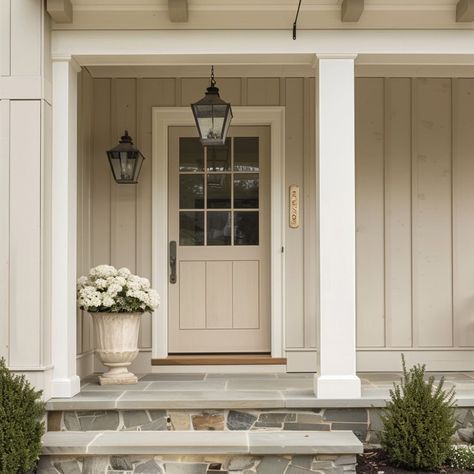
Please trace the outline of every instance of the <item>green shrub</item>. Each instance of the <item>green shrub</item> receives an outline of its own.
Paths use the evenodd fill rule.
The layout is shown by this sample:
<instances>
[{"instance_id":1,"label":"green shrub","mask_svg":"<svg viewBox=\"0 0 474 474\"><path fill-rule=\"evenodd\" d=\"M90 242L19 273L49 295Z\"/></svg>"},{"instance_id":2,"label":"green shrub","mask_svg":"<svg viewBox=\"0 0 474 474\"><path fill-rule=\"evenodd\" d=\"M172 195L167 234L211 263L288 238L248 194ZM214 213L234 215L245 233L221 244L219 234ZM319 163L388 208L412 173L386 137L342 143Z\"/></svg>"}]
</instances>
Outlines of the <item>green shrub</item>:
<instances>
[{"instance_id":1,"label":"green shrub","mask_svg":"<svg viewBox=\"0 0 474 474\"><path fill-rule=\"evenodd\" d=\"M474 446L470 445L451 445L448 457L448 461L450 466L457 469L470 470L474 470Z\"/></svg>"},{"instance_id":2,"label":"green shrub","mask_svg":"<svg viewBox=\"0 0 474 474\"><path fill-rule=\"evenodd\" d=\"M44 423L42 419L44 415L44 405L41 401L41 392L35 390L23 376L11 375L3 357L0 361L0 473L7 474L25 473L33 469L39 457L41 449L41 439L44 432Z\"/></svg>"},{"instance_id":3,"label":"green shrub","mask_svg":"<svg viewBox=\"0 0 474 474\"><path fill-rule=\"evenodd\" d=\"M417 365L407 370L404 357L402 355L403 376L400 384L394 384L394 389L390 391L390 399L382 417L384 428L381 440L382 447L386 452L392 464L414 470L430 470L439 468L446 460L449 453L451 436L455 433L454 402L454 390L445 391L443 377L436 388L433 376L425 382L425 365Z\"/></svg>"}]
</instances>

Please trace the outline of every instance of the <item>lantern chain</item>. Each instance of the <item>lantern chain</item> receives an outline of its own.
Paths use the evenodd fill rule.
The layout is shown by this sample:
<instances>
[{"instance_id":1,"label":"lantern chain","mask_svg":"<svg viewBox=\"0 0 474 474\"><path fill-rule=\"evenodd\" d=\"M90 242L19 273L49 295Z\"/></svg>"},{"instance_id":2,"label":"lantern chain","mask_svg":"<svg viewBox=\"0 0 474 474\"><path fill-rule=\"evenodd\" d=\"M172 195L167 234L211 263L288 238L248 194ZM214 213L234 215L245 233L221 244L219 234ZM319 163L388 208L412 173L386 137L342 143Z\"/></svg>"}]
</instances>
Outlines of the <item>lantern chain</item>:
<instances>
[{"instance_id":1,"label":"lantern chain","mask_svg":"<svg viewBox=\"0 0 474 474\"><path fill-rule=\"evenodd\" d=\"M211 87L215 87L216 83L214 73L214 67L212 64L211 69Z\"/></svg>"}]
</instances>

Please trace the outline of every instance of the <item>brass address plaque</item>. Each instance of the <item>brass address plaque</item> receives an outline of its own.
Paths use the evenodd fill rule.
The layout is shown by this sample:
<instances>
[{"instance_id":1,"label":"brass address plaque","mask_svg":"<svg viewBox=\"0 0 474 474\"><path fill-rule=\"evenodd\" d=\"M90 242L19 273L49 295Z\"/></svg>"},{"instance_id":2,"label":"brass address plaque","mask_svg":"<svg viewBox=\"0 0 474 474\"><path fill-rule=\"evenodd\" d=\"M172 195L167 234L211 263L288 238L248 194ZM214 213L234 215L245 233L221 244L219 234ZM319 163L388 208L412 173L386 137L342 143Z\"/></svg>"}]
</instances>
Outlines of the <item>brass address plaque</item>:
<instances>
[{"instance_id":1,"label":"brass address plaque","mask_svg":"<svg viewBox=\"0 0 474 474\"><path fill-rule=\"evenodd\" d=\"M289 202L290 206L289 215L289 224L290 228L298 228L300 224L299 208L300 200L300 191L298 185L291 185L289 189Z\"/></svg>"}]
</instances>

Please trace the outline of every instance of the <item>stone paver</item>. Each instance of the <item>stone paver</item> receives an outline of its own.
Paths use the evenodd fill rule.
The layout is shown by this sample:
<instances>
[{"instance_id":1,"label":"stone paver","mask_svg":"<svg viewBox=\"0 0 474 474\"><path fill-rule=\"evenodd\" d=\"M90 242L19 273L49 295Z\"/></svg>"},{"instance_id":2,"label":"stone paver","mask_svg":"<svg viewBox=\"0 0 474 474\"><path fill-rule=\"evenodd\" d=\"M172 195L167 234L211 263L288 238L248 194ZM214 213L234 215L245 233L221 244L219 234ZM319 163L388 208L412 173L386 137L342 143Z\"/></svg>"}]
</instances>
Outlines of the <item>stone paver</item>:
<instances>
[{"instance_id":1,"label":"stone paver","mask_svg":"<svg viewBox=\"0 0 474 474\"><path fill-rule=\"evenodd\" d=\"M103 410L116 408L129 409L140 409L235 408L354 408L384 407L392 384L400 380L400 373L359 373L362 380L362 395L361 399L345 400L325 400L315 398L312 387L314 374L282 373L247 374L148 374L140 377L137 385L102 386L98 385L96 376L88 377L81 387L81 393L70 399L50 399L47 404L48 409L62 411L88 409L92 404L96 410ZM474 406L474 372L454 373L432 373L437 380L442 376L446 377L448 385L456 386L457 407ZM360 422L361 412L354 411L354 422Z\"/></svg>"}]
</instances>

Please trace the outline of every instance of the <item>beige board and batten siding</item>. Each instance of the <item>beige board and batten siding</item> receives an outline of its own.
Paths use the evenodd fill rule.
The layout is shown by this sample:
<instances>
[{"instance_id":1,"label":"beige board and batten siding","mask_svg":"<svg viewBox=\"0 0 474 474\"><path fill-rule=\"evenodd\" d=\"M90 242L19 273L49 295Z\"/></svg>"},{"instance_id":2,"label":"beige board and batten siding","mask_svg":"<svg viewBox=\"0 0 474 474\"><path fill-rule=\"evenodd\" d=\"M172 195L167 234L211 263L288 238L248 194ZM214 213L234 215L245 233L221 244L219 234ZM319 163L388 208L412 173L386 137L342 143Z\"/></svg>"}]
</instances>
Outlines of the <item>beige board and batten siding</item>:
<instances>
[{"instance_id":1,"label":"beige board and batten siding","mask_svg":"<svg viewBox=\"0 0 474 474\"><path fill-rule=\"evenodd\" d=\"M399 352L407 352L411 361L419 360L447 370L472 368L472 354L461 351L474 346L474 138L474 79L424 78L358 78L356 86L357 255L357 343L359 350L359 364L366 368L376 369L385 363L385 368L393 370L399 362ZM386 350L388 358L378 359L377 347Z\"/></svg>"},{"instance_id":2,"label":"beige board and batten siding","mask_svg":"<svg viewBox=\"0 0 474 474\"><path fill-rule=\"evenodd\" d=\"M474 79L424 78L356 78L357 319L357 343L359 351L359 368L380 370L381 366L393 370L399 367L399 353L406 352L414 359L433 361L437 367L466 369L466 350L474 346L474 188ZM93 127L91 178L91 265L107 262L129 266L132 270L149 277L151 273L151 107L156 106L185 106L200 97L207 83L206 78L166 79L102 79L93 79L92 121ZM219 83L223 97L237 105L284 105L286 109L286 184L301 185L303 223L299 229L286 229L286 348L301 352L301 360L309 360L306 351L316 347L317 303L317 235L316 208L314 133L314 79L290 78L223 78ZM133 190L113 183L104 151L114 145L126 126L147 158L144 164L140 182ZM145 315L140 336L141 348L151 347L151 318ZM284 218L288 223L288 206Z\"/></svg>"},{"instance_id":3,"label":"beige board and batten siding","mask_svg":"<svg viewBox=\"0 0 474 474\"><path fill-rule=\"evenodd\" d=\"M79 153L79 170L82 196L78 201L79 219L90 219L90 228L79 231L78 237L83 257L78 266L83 274L88 267L104 263L129 267L131 271L150 278L152 265L151 206L152 107L187 106L200 98L208 85L208 78L93 78L90 90L88 73L83 70L80 93L80 105L83 111L82 121L92 125L91 149L84 148ZM304 191L306 183L313 193L302 192L302 225L297 229L286 229L286 258L287 286L285 296L288 322L285 335L287 348L296 352L308 350L314 354L316 343L317 300L314 289L314 276L305 280L303 275L313 273L316 267L314 231L308 232L315 228L314 205L314 188L312 176L315 172L314 149L314 107L308 105L314 103L314 78L221 78L218 83L222 98L237 106L286 106L286 185L298 184ZM112 178L105 152L116 144L124 129L128 130L145 157L138 186L117 185ZM90 319L78 317L78 353L83 355L93 348ZM145 315L142 320L139 344L151 359L151 316ZM80 140L88 141L89 125L80 126ZM92 96L92 100L84 99L84 95ZM287 208L284 222L288 222ZM88 185L85 177L90 172ZM84 241L90 237L90 246ZM84 211L81 206L87 207L89 211Z\"/></svg>"}]
</instances>

